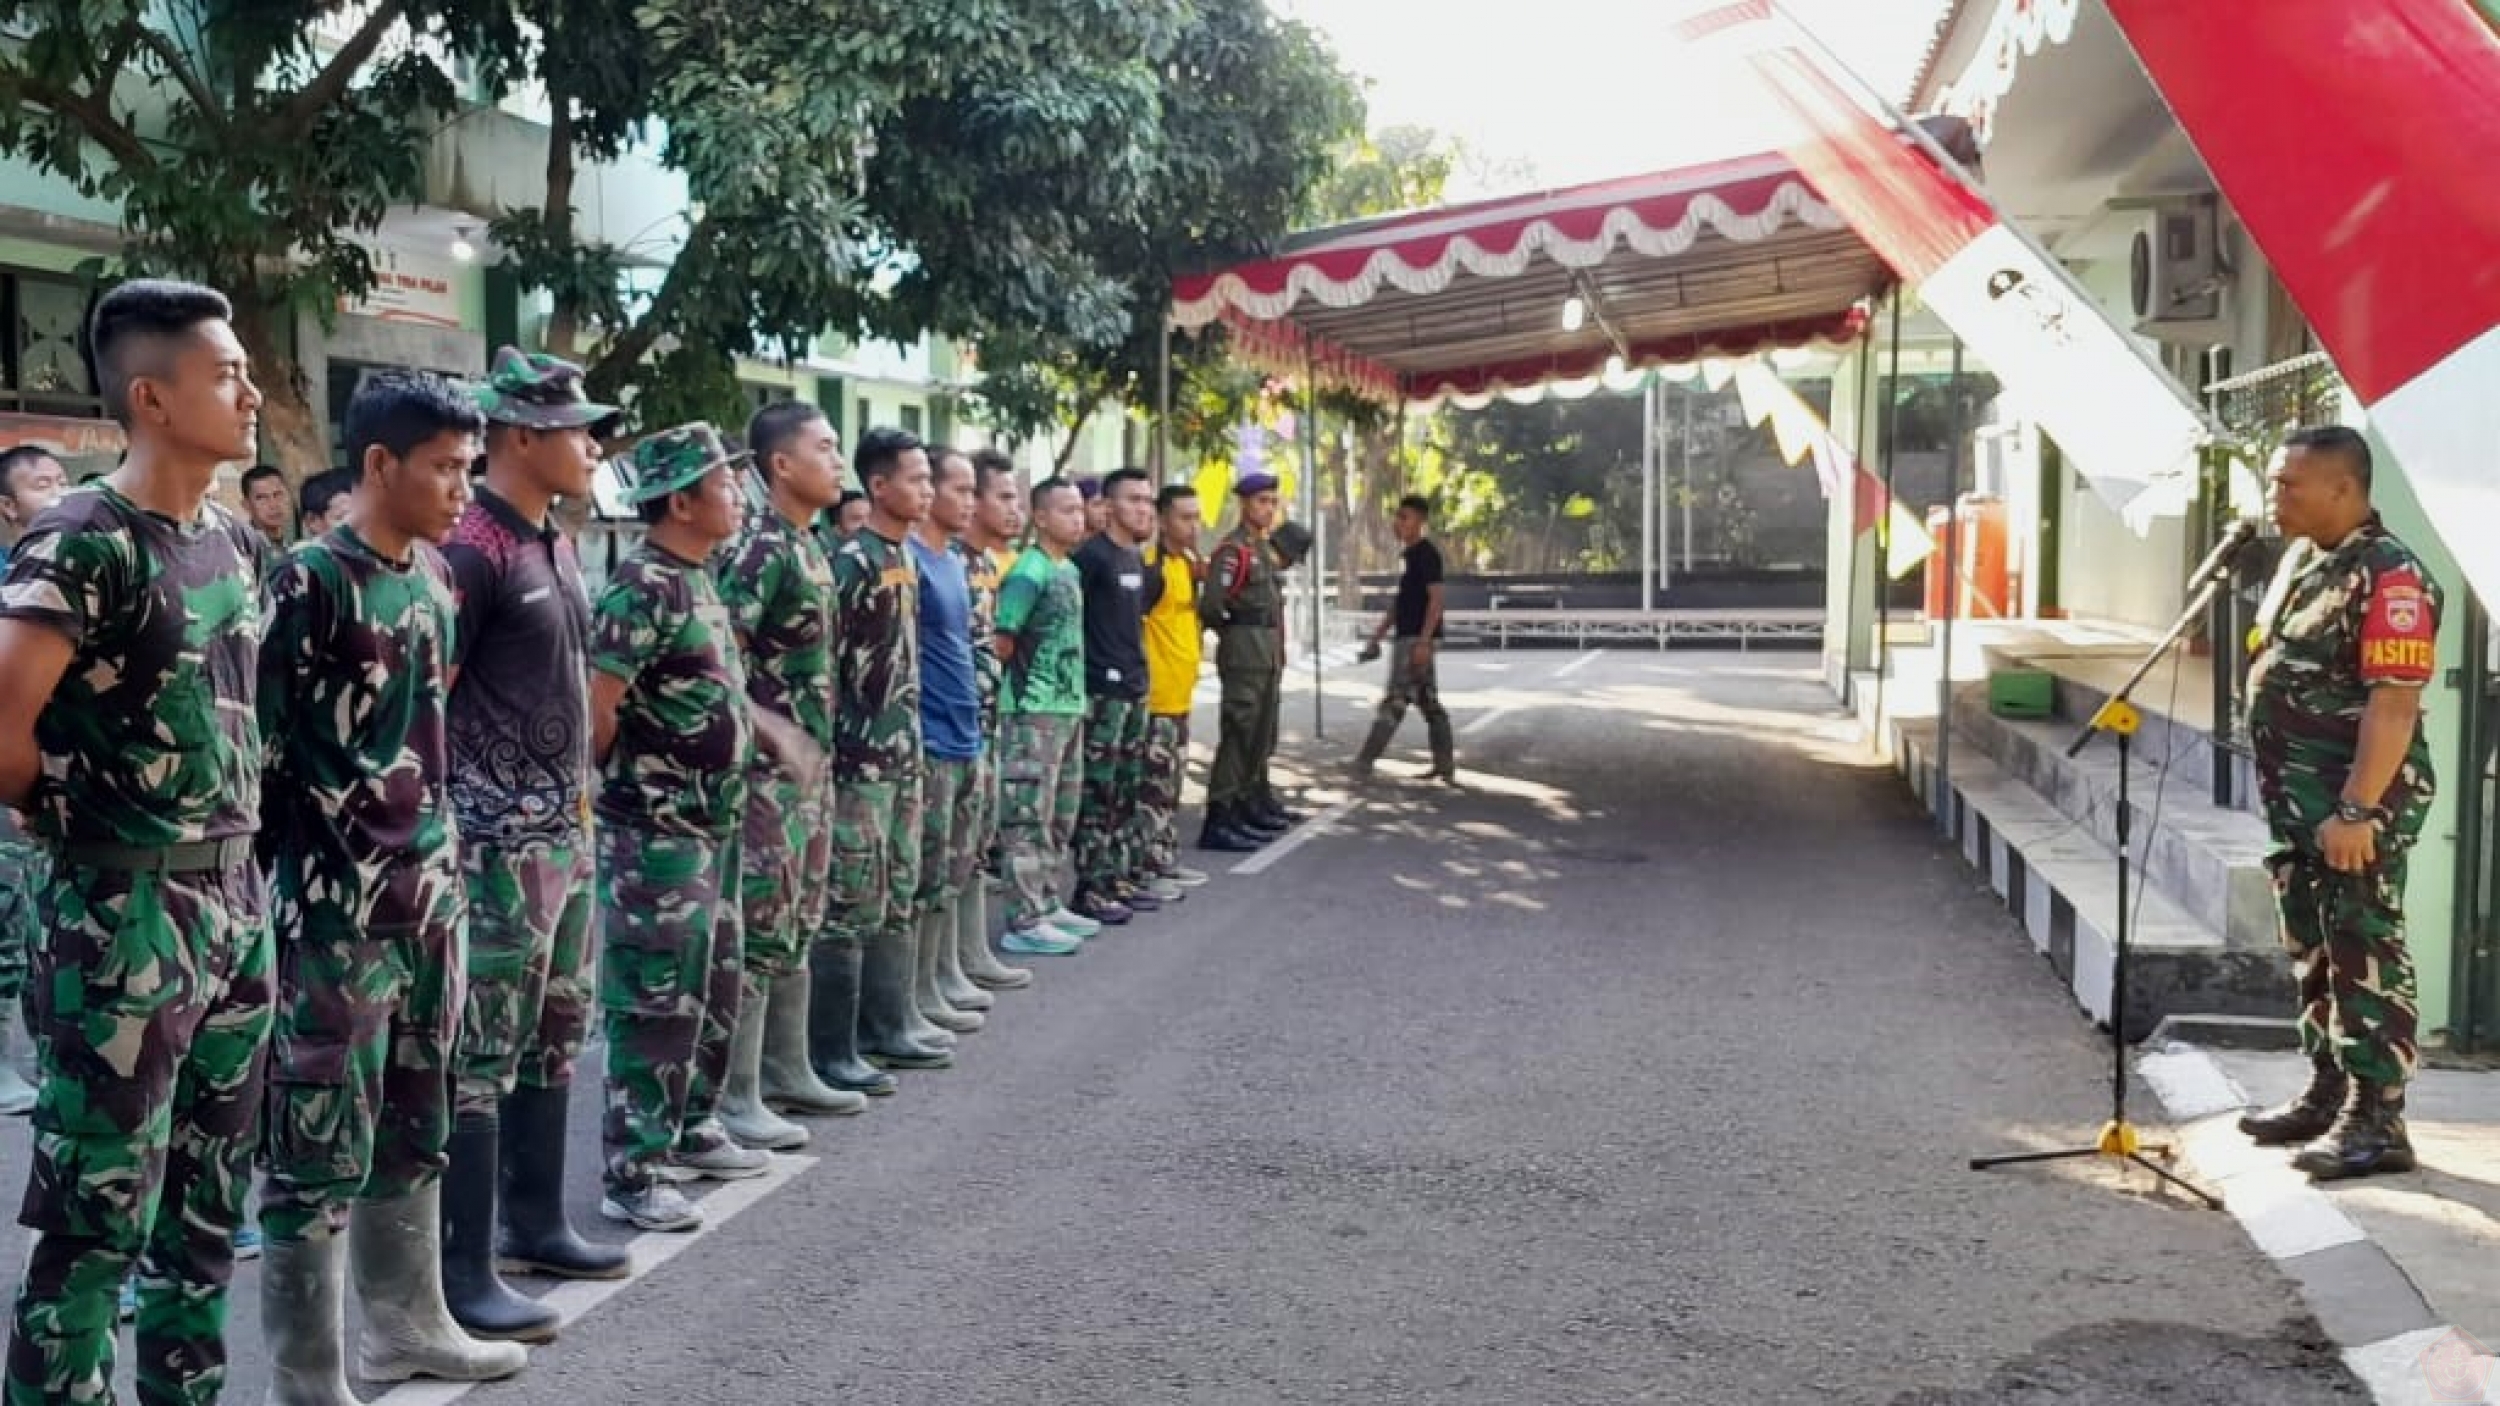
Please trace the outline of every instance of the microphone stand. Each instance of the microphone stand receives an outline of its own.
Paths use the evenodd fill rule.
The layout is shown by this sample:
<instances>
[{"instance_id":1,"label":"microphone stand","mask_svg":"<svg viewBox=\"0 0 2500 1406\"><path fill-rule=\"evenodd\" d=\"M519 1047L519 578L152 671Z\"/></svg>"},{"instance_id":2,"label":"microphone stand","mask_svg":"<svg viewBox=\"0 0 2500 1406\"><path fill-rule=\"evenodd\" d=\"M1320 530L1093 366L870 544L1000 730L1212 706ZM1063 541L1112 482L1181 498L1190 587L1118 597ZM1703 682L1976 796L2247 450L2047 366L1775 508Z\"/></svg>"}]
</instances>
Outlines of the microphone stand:
<instances>
[{"instance_id":1,"label":"microphone stand","mask_svg":"<svg viewBox=\"0 0 2500 1406\"><path fill-rule=\"evenodd\" d=\"M2116 822L2117 913L2109 1011L2111 1057L2110 1114L2093 1144L2043 1151L1976 1157L1968 1162L1971 1170L2099 1156L2133 1164L2218 1211L2223 1201L2162 1165L2177 1158L2171 1144L2145 1142L2127 1114L2129 1076L2125 1031L2133 923L2131 842L2133 821L2130 787L2133 742L2143 721L2132 700L2136 689L2205 615L2239 553L2254 539L2254 525L2242 524L2232 529L2198 568L2190 583L2190 598L2179 618L2073 740L2064 755L2076 758L2103 732L2114 738L2119 752Z\"/></svg>"}]
</instances>

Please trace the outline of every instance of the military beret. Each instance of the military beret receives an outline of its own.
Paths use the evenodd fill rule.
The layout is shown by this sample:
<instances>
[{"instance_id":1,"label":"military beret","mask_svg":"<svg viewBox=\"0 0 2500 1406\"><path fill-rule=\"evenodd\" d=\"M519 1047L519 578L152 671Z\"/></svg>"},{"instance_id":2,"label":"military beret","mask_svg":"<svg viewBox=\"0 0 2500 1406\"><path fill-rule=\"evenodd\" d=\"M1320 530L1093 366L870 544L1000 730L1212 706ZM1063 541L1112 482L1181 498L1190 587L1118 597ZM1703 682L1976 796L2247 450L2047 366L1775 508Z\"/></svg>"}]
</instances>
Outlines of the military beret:
<instances>
[{"instance_id":1,"label":"military beret","mask_svg":"<svg viewBox=\"0 0 2500 1406\"><path fill-rule=\"evenodd\" d=\"M1278 490L1281 484L1275 475L1264 472L1254 472L1241 477L1234 486L1235 496L1247 497Z\"/></svg>"}]
</instances>

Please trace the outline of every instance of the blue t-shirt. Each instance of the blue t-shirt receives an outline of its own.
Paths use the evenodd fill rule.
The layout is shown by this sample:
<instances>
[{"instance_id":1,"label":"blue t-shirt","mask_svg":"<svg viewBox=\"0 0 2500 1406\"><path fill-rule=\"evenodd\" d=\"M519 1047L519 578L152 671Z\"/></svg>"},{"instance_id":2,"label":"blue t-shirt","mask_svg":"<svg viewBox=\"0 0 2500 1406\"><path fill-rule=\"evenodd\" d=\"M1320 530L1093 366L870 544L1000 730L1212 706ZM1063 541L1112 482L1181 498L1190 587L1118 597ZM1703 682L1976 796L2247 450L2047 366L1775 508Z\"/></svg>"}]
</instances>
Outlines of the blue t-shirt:
<instances>
[{"instance_id":1,"label":"blue t-shirt","mask_svg":"<svg viewBox=\"0 0 2500 1406\"><path fill-rule=\"evenodd\" d=\"M973 651L970 585L963 560L954 553L930 549L915 534L909 541L922 578L918 614L919 619L923 745L928 756L962 762L980 757L983 749L977 676Z\"/></svg>"}]
</instances>

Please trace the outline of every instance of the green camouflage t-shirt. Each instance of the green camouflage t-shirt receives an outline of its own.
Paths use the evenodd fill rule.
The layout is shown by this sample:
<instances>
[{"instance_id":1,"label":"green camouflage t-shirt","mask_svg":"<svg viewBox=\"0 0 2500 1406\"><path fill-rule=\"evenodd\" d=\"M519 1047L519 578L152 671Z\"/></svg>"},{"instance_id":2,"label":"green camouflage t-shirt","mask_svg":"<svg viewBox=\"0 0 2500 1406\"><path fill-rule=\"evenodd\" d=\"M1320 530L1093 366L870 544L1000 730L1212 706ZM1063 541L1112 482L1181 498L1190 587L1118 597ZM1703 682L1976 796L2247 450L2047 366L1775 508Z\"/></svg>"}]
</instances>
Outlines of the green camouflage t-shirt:
<instances>
[{"instance_id":1,"label":"green camouflage t-shirt","mask_svg":"<svg viewBox=\"0 0 2500 1406\"><path fill-rule=\"evenodd\" d=\"M913 776L920 764L922 741L919 688L917 565L904 545L865 528L843 543L834 557L837 703L835 726L837 777L874 781Z\"/></svg>"},{"instance_id":2,"label":"green camouflage t-shirt","mask_svg":"<svg viewBox=\"0 0 2500 1406\"><path fill-rule=\"evenodd\" d=\"M740 825L753 743L745 702L746 680L729 613L708 570L646 542L621 564L596 603L592 629L591 668L628 682L596 809L599 818L641 830L722 838Z\"/></svg>"},{"instance_id":3,"label":"green camouflage t-shirt","mask_svg":"<svg viewBox=\"0 0 2500 1406\"><path fill-rule=\"evenodd\" d=\"M995 558L987 551L958 539L953 546L965 563L970 594L970 611L977 687L984 733L995 738L1004 677L1004 663L995 652L996 619L1002 575Z\"/></svg>"},{"instance_id":4,"label":"green camouflage t-shirt","mask_svg":"<svg viewBox=\"0 0 2500 1406\"><path fill-rule=\"evenodd\" d=\"M143 510L108 485L99 483L73 490L37 518L12 555L0 591L0 617L35 622L57 630L73 644L73 658L36 723L43 770L28 807L35 832L55 843L158 847L247 836L260 828L262 742L254 705L264 606L259 588L269 551L258 533L213 501L186 524Z\"/></svg>"},{"instance_id":5,"label":"green camouflage t-shirt","mask_svg":"<svg viewBox=\"0 0 2500 1406\"><path fill-rule=\"evenodd\" d=\"M717 566L717 582L738 638L747 674L747 695L756 706L793 720L820 748L833 745L832 569L814 533L795 527L768 506L749 514L746 529ZM767 765L759 752L757 766Z\"/></svg>"},{"instance_id":6,"label":"green camouflage t-shirt","mask_svg":"<svg viewBox=\"0 0 2500 1406\"><path fill-rule=\"evenodd\" d=\"M1015 654L1005 667L1005 711L1010 714L1084 715L1087 707L1084 674L1082 586L1078 570L1073 561L1055 561L1038 545L1024 550L1001 584L996 612L997 632L1017 639Z\"/></svg>"},{"instance_id":7,"label":"green camouflage t-shirt","mask_svg":"<svg viewBox=\"0 0 2500 1406\"><path fill-rule=\"evenodd\" d=\"M270 628L260 655L259 717L270 746L261 848L270 859L276 928L284 937L317 939L406 933L455 910L460 889L455 827L450 808L446 700L457 608L447 566L433 546L415 543L407 562L390 562L344 526L295 548L269 575Z\"/></svg>"}]
</instances>

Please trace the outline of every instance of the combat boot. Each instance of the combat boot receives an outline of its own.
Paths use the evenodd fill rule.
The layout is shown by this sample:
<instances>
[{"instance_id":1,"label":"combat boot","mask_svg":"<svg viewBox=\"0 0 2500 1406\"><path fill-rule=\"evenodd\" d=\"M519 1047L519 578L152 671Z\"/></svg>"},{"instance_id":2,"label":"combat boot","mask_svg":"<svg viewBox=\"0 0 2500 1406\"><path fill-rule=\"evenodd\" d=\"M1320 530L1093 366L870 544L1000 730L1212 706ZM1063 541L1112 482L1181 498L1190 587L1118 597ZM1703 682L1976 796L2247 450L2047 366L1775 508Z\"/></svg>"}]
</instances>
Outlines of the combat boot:
<instances>
[{"instance_id":1,"label":"combat boot","mask_svg":"<svg viewBox=\"0 0 2500 1406\"><path fill-rule=\"evenodd\" d=\"M2354 1178L2413 1170L2416 1162L2403 1119L2403 1091L2370 1080L2354 1079L2341 1111L2327 1132L2303 1148L2293 1159L2293 1166L2320 1181Z\"/></svg>"},{"instance_id":2,"label":"combat boot","mask_svg":"<svg viewBox=\"0 0 2500 1406\"><path fill-rule=\"evenodd\" d=\"M812 989L812 976L805 971L772 979L765 1003L764 1045L760 1065L760 1088L766 1105L804 1115L855 1115L866 1109L865 1095L831 1086L818 1077L809 1060Z\"/></svg>"},{"instance_id":3,"label":"combat boot","mask_svg":"<svg viewBox=\"0 0 2500 1406\"><path fill-rule=\"evenodd\" d=\"M1234 822L1231 808L1211 806L1207 810L1197 844L1199 849L1220 853L1252 853L1262 847L1263 841L1241 830Z\"/></svg>"},{"instance_id":4,"label":"combat boot","mask_svg":"<svg viewBox=\"0 0 2500 1406\"><path fill-rule=\"evenodd\" d=\"M527 1366L528 1350L516 1342L480 1342L461 1330L444 1304L441 1257L441 1185L437 1183L404 1197L358 1201L351 1212L350 1259L364 1321L357 1352L357 1376L369 1382L399 1382L421 1376L450 1381L495 1381L515 1375Z\"/></svg>"},{"instance_id":5,"label":"combat boot","mask_svg":"<svg viewBox=\"0 0 2500 1406\"><path fill-rule=\"evenodd\" d=\"M1009 965L997 956L989 942L989 911L986 892L977 878L965 894L959 897L955 910L955 940L961 962L971 981L978 987L993 991L1025 988L1032 984L1033 975L1030 970Z\"/></svg>"},{"instance_id":6,"label":"combat boot","mask_svg":"<svg viewBox=\"0 0 2500 1406\"><path fill-rule=\"evenodd\" d=\"M262 1326L271 1359L267 1406L359 1406L345 1376L343 1357L344 1321L344 1244L337 1232L316 1223L302 1242L266 1241L260 1273Z\"/></svg>"},{"instance_id":7,"label":"combat boot","mask_svg":"<svg viewBox=\"0 0 2500 1406\"><path fill-rule=\"evenodd\" d=\"M455 1321L478 1338L533 1343L552 1341L557 1336L559 1313L508 1287L496 1273L496 1209L500 1137L497 1117L492 1113L460 1115L455 1122L442 1189L442 1267L444 1299Z\"/></svg>"},{"instance_id":8,"label":"combat boot","mask_svg":"<svg viewBox=\"0 0 2500 1406\"><path fill-rule=\"evenodd\" d=\"M502 1231L498 1249L498 1266L504 1273L539 1273L567 1279L616 1280L631 1274L631 1255L625 1247L585 1240L570 1226L564 1202L569 1086L541 1088L522 1085L501 1100L499 1133Z\"/></svg>"},{"instance_id":9,"label":"combat boot","mask_svg":"<svg viewBox=\"0 0 2500 1406\"><path fill-rule=\"evenodd\" d=\"M32 1112L38 1100L38 1089L22 1075L16 1060L16 1044L12 1033L19 1007L19 1001L0 1001L0 1116L20 1116Z\"/></svg>"},{"instance_id":10,"label":"combat boot","mask_svg":"<svg viewBox=\"0 0 2500 1406\"><path fill-rule=\"evenodd\" d=\"M862 949L859 984L859 1049L870 1060L889 1068L938 1069L952 1067L952 1052L918 1038L914 1032L914 1003L912 990L913 942L900 940L894 931L880 934Z\"/></svg>"},{"instance_id":11,"label":"combat boot","mask_svg":"<svg viewBox=\"0 0 2500 1406\"><path fill-rule=\"evenodd\" d=\"M783 1118L766 1105L761 1093L761 1070L767 1015L762 994L751 982L732 1030L729 1062L718 1105L719 1122L735 1142L746 1148L768 1151L794 1150L808 1144L809 1130Z\"/></svg>"},{"instance_id":12,"label":"combat boot","mask_svg":"<svg viewBox=\"0 0 2500 1406\"><path fill-rule=\"evenodd\" d=\"M945 1030L961 1034L977 1032L986 1024L985 1018L978 1011L957 1009L946 999L941 980L945 954L952 946L952 919L946 911L931 911L918 918L914 956L913 1007L923 1019Z\"/></svg>"},{"instance_id":13,"label":"combat boot","mask_svg":"<svg viewBox=\"0 0 2500 1406\"><path fill-rule=\"evenodd\" d=\"M2237 1127L2260 1146L2302 1144L2325 1134L2333 1124L2348 1094L2348 1081L2331 1050L2321 1050L2311 1055L2312 1075L2307 1087L2288 1101L2269 1109L2249 1112L2238 1121Z\"/></svg>"},{"instance_id":14,"label":"combat boot","mask_svg":"<svg viewBox=\"0 0 2500 1406\"><path fill-rule=\"evenodd\" d=\"M874 1097L895 1093L898 1080L867 1062L860 1055L858 1041L863 950L849 942L819 942L812 948L809 967L810 1003L808 1014L809 1063L820 1079L835 1088Z\"/></svg>"},{"instance_id":15,"label":"combat boot","mask_svg":"<svg viewBox=\"0 0 2500 1406\"><path fill-rule=\"evenodd\" d=\"M1236 826L1266 841L1271 841L1292 829L1291 823L1280 816L1269 801L1244 802L1233 811L1233 819Z\"/></svg>"}]
</instances>

